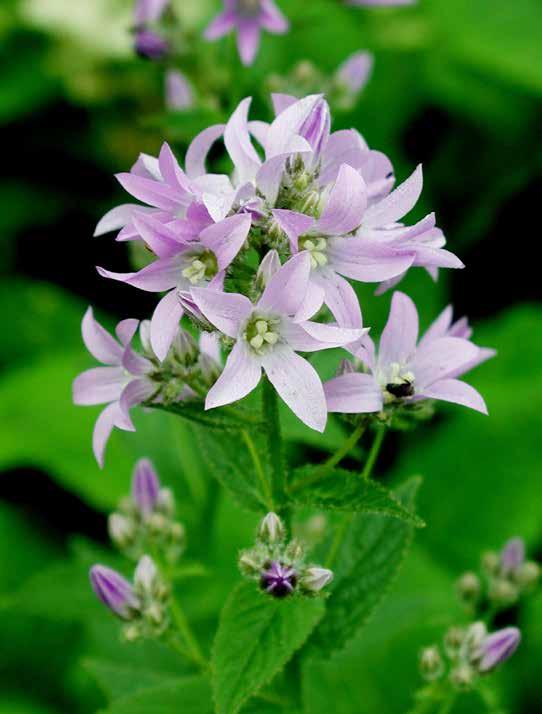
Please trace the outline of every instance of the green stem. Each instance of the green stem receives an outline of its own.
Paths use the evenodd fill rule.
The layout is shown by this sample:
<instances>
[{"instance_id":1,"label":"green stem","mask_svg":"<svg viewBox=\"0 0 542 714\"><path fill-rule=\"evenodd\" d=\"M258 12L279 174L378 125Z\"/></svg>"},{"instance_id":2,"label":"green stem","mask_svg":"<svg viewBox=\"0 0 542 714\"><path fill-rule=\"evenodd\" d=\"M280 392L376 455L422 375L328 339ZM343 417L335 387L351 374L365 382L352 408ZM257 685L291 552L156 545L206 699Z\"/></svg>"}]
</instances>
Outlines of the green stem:
<instances>
[{"instance_id":1,"label":"green stem","mask_svg":"<svg viewBox=\"0 0 542 714\"><path fill-rule=\"evenodd\" d=\"M366 462L361 475L361 479L367 480L371 477L372 471L378 457L384 438L386 431L386 427L381 424L378 428Z\"/></svg>"},{"instance_id":2,"label":"green stem","mask_svg":"<svg viewBox=\"0 0 542 714\"><path fill-rule=\"evenodd\" d=\"M183 610L178 602L172 597L170 605L170 610L176 625L186 645L186 654L205 671L209 668L209 664L201 650L198 642L190 627Z\"/></svg>"},{"instance_id":3,"label":"green stem","mask_svg":"<svg viewBox=\"0 0 542 714\"><path fill-rule=\"evenodd\" d=\"M273 496L271 488L265 473L263 465L253 440L248 431L244 430L241 433L253 462L256 474L260 482L261 488L261 495L267 507L268 511L274 511Z\"/></svg>"},{"instance_id":4,"label":"green stem","mask_svg":"<svg viewBox=\"0 0 542 714\"><path fill-rule=\"evenodd\" d=\"M328 476L331 469L341 461L352 449L357 443L365 431L365 424L359 424L353 432L348 437L334 454L320 467L316 468L314 472L307 478L297 482L290 487L290 492L294 492L324 480Z\"/></svg>"},{"instance_id":5,"label":"green stem","mask_svg":"<svg viewBox=\"0 0 542 714\"><path fill-rule=\"evenodd\" d=\"M262 413L267 439L269 461L271 466L272 478L272 491L274 495L274 500L279 503L284 502L285 481L281 433L277 394L272 384L266 377L263 381L262 400Z\"/></svg>"}]
</instances>

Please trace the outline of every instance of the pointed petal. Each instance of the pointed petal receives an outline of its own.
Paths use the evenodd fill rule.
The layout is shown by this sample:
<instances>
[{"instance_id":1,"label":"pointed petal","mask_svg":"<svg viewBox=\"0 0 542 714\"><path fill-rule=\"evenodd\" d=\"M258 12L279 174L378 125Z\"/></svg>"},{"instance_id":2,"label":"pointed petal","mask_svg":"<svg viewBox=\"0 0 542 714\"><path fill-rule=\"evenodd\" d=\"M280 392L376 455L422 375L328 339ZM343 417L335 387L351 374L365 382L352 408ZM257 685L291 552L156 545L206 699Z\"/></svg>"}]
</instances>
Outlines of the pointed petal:
<instances>
[{"instance_id":1,"label":"pointed petal","mask_svg":"<svg viewBox=\"0 0 542 714\"><path fill-rule=\"evenodd\" d=\"M131 423L124 420L121 416L120 408L118 402L114 402L106 407L101 413L96 421L93 432L92 440L93 452L99 466L103 469L106 444L115 425L125 430L134 431L135 429Z\"/></svg>"},{"instance_id":2,"label":"pointed petal","mask_svg":"<svg viewBox=\"0 0 542 714\"><path fill-rule=\"evenodd\" d=\"M277 116L293 104L298 101L297 97L290 95L282 93L272 93L271 96L274 111Z\"/></svg>"},{"instance_id":3,"label":"pointed petal","mask_svg":"<svg viewBox=\"0 0 542 714\"><path fill-rule=\"evenodd\" d=\"M85 346L93 357L103 364L119 365L122 357L122 350L120 346L116 341L94 318L92 309L90 306L85 313L82 323L82 336Z\"/></svg>"},{"instance_id":4,"label":"pointed petal","mask_svg":"<svg viewBox=\"0 0 542 714\"><path fill-rule=\"evenodd\" d=\"M459 404L488 415L487 407L484 400L477 390L468 384L456 379L441 379L422 390L422 395L428 398L446 401Z\"/></svg>"},{"instance_id":5,"label":"pointed petal","mask_svg":"<svg viewBox=\"0 0 542 714\"><path fill-rule=\"evenodd\" d=\"M338 324L344 327L362 327L362 316L358 298L352 286L343 278L331 269L316 271L313 279L323 289L325 302Z\"/></svg>"},{"instance_id":6,"label":"pointed petal","mask_svg":"<svg viewBox=\"0 0 542 714\"><path fill-rule=\"evenodd\" d=\"M133 211L142 208L139 204L124 204L116 207L107 212L99 221L94 232L94 237L100 236L112 231L119 230L129 224L131 220Z\"/></svg>"},{"instance_id":7,"label":"pointed petal","mask_svg":"<svg viewBox=\"0 0 542 714\"><path fill-rule=\"evenodd\" d=\"M135 319L125 319L117 324L117 326L115 329L117 337L121 343L123 347L126 347L131 341L136 332L139 325L139 320Z\"/></svg>"},{"instance_id":8,"label":"pointed petal","mask_svg":"<svg viewBox=\"0 0 542 714\"><path fill-rule=\"evenodd\" d=\"M134 351L129 344L125 349L123 356L123 366L127 372L135 376L145 375L151 371L153 367L151 362L146 358Z\"/></svg>"},{"instance_id":9,"label":"pointed petal","mask_svg":"<svg viewBox=\"0 0 542 714\"><path fill-rule=\"evenodd\" d=\"M394 191L379 202L369 207L366 212L363 223L365 227L382 227L394 223L404 217L416 204L421 194L423 186L423 177L421 164L418 166L408 179L398 186Z\"/></svg>"},{"instance_id":10,"label":"pointed petal","mask_svg":"<svg viewBox=\"0 0 542 714\"><path fill-rule=\"evenodd\" d=\"M294 322L300 322L312 318L321 308L324 302L325 294L324 290L321 286L315 279L315 274L313 270L310 275L306 294L304 299L297 311L294 318Z\"/></svg>"},{"instance_id":11,"label":"pointed petal","mask_svg":"<svg viewBox=\"0 0 542 714\"><path fill-rule=\"evenodd\" d=\"M184 310L181 304L176 290L174 289L165 295L160 301L155 309L151 319L150 334L151 345L154 352L158 359L162 362L166 357L179 328L179 322L183 315Z\"/></svg>"},{"instance_id":12,"label":"pointed petal","mask_svg":"<svg viewBox=\"0 0 542 714\"><path fill-rule=\"evenodd\" d=\"M245 341L240 339L235 344L228 358L223 372L208 393L205 404L206 409L217 407L239 400L251 392L257 385L261 377L261 367L259 361L251 353Z\"/></svg>"},{"instance_id":13,"label":"pointed petal","mask_svg":"<svg viewBox=\"0 0 542 714\"><path fill-rule=\"evenodd\" d=\"M324 383L324 389L328 412L351 413L367 413L380 411L383 406L382 391L375 379L371 375L358 373L348 373L332 379Z\"/></svg>"},{"instance_id":14,"label":"pointed petal","mask_svg":"<svg viewBox=\"0 0 542 714\"><path fill-rule=\"evenodd\" d=\"M452 337L444 337L429 342L425 346L418 350L411 365L416 378L416 391L425 393L426 389L435 382L455 376L465 370L478 356L479 348L468 340Z\"/></svg>"},{"instance_id":15,"label":"pointed petal","mask_svg":"<svg viewBox=\"0 0 542 714\"><path fill-rule=\"evenodd\" d=\"M118 399L123 388L125 379L122 367L98 367L87 370L77 376L73 383L73 402L77 405L91 405L107 403Z\"/></svg>"},{"instance_id":16,"label":"pointed petal","mask_svg":"<svg viewBox=\"0 0 542 714\"><path fill-rule=\"evenodd\" d=\"M415 354L418 335L418 313L412 300L402 292L396 291L393 295L389 316L380 340L378 362L382 365L388 365L392 363L407 364Z\"/></svg>"},{"instance_id":17,"label":"pointed petal","mask_svg":"<svg viewBox=\"0 0 542 714\"><path fill-rule=\"evenodd\" d=\"M241 324L251 314L253 307L249 299L242 295L234 293L225 293L207 288L192 288L190 292L195 303L204 316L219 330L230 337L237 337Z\"/></svg>"},{"instance_id":18,"label":"pointed petal","mask_svg":"<svg viewBox=\"0 0 542 714\"><path fill-rule=\"evenodd\" d=\"M335 182L341 165L346 164L358 170L367 162L370 154L369 149L359 133L355 130L342 130L332 133L329 138L321 158L321 168L319 176L319 182L322 187Z\"/></svg>"},{"instance_id":19,"label":"pointed petal","mask_svg":"<svg viewBox=\"0 0 542 714\"><path fill-rule=\"evenodd\" d=\"M166 211L175 211L179 204L179 196L177 191L173 188L162 182L135 175L131 173L120 173L115 176L119 182L127 192L147 204Z\"/></svg>"},{"instance_id":20,"label":"pointed petal","mask_svg":"<svg viewBox=\"0 0 542 714\"><path fill-rule=\"evenodd\" d=\"M251 102L251 98L245 98L240 103L234 112L226 125L224 132L224 142L231 159L235 166L239 182L242 183L253 180L261 163L260 159L251 142L248 127L248 113Z\"/></svg>"},{"instance_id":21,"label":"pointed petal","mask_svg":"<svg viewBox=\"0 0 542 714\"><path fill-rule=\"evenodd\" d=\"M160 258L168 258L178 253L185 244L178 239L174 231L165 224L155 219L152 215L134 212L133 219L133 225L143 240L152 251Z\"/></svg>"},{"instance_id":22,"label":"pointed petal","mask_svg":"<svg viewBox=\"0 0 542 714\"><path fill-rule=\"evenodd\" d=\"M157 385L144 378L131 380L123 391L119 400L120 411L129 419L129 412L131 408L148 400L157 392Z\"/></svg>"},{"instance_id":23,"label":"pointed petal","mask_svg":"<svg viewBox=\"0 0 542 714\"><path fill-rule=\"evenodd\" d=\"M261 5L261 12L259 20L261 26L269 32L275 34L282 34L288 31L289 27L289 23L272 0L262 0Z\"/></svg>"},{"instance_id":24,"label":"pointed petal","mask_svg":"<svg viewBox=\"0 0 542 714\"><path fill-rule=\"evenodd\" d=\"M330 344L335 347L339 347L350 344L364 336L368 332L368 328L355 328L341 327L337 325L321 323L310 321L306 321L299 324L310 336L324 344Z\"/></svg>"},{"instance_id":25,"label":"pointed petal","mask_svg":"<svg viewBox=\"0 0 542 714\"><path fill-rule=\"evenodd\" d=\"M405 272L413 264L415 253L403 254L390 247L375 240L351 236L344 238L335 237L328 240L327 253L330 267L338 273L346 277L364 282L378 282L390 279Z\"/></svg>"},{"instance_id":26,"label":"pointed petal","mask_svg":"<svg viewBox=\"0 0 542 714\"><path fill-rule=\"evenodd\" d=\"M127 273L118 273L110 271L97 266L97 271L101 276L127 283L140 289L151 292L159 292L171 289L176 286L180 275L180 260L178 255L173 257L160 259L154 262L137 272Z\"/></svg>"},{"instance_id":27,"label":"pointed petal","mask_svg":"<svg viewBox=\"0 0 542 714\"><path fill-rule=\"evenodd\" d=\"M217 259L218 266L220 270L225 270L235 258L243 246L247 238L251 225L251 218L249 214L237 214L212 225L202 231L200 238L201 242L210 250L214 253Z\"/></svg>"},{"instance_id":28,"label":"pointed petal","mask_svg":"<svg viewBox=\"0 0 542 714\"><path fill-rule=\"evenodd\" d=\"M238 21L237 38L237 45L240 57L243 65L248 66L252 64L254 60L258 50L260 42L260 25L258 20L251 18Z\"/></svg>"},{"instance_id":29,"label":"pointed petal","mask_svg":"<svg viewBox=\"0 0 542 714\"><path fill-rule=\"evenodd\" d=\"M236 24L236 17L234 12L228 10L221 13L214 18L204 31L204 37L208 40L214 40L219 38L230 32Z\"/></svg>"},{"instance_id":30,"label":"pointed petal","mask_svg":"<svg viewBox=\"0 0 542 714\"><path fill-rule=\"evenodd\" d=\"M187 176L192 179L205 174L206 172L205 162L210 149L214 142L223 135L225 126L224 124L217 124L209 127L200 132L193 140L188 148L185 159L185 164Z\"/></svg>"},{"instance_id":31,"label":"pointed petal","mask_svg":"<svg viewBox=\"0 0 542 714\"><path fill-rule=\"evenodd\" d=\"M292 137L299 134L300 129L318 101L322 98L322 95L311 95L294 103L278 115L270 126L267 138L266 151L266 158L269 159L280 154L288 152L289 143Z\"/></svg>"},{"instance_id":32,"label":"pointed petal","mask_svg":"<svg viewBox=\"0 0 542 714\"><path fill-rule=\"evenodd\" d=\"M314 368L304 359L298 355L287 345L278 345L262 357L262 365L268 378L275 388L282 399L298 418L308 426L320 432L324 431L327 419L327 411L323 387L319 376Z\"/></svg>"},{"instance_id":33,"label":"pointed petal","mask_svg":"<svg viewBox=\"0 0 542 714\"><path fill-rule=\"evenodd\" d=\"M168 144L164 141L159 156L159 166L161 175L166 183L177 188L182 192L191 193L190 181L182 169Z\"/></svg>"},{"instance_id":34,"label":"pointed petal","mask_svg":"<svg viewBox=\"0 0 542 714\"><path fill-rule=\"evenodd\" d=\"M305 250L289 259L270 279L256 307L285 315L293 315L298 311L304 300L307 292L311 266L310 255Z\"/></svg>"},{"instance_id":35,"label":"pointed petal","mask_svg":"<svg viewBox=\"0 0 542 714\"><path fill-rule=\"evenodd\" d=\"M431 340L440 338L446 336L452 323L453 309L451 305L448 305L432 323L421 338L418 345L418 349L430 342Z\"/></svg>"},{"instance_id":36,"label":"pointed petal","mask_svg":"<svg viewBox=\"0 0 542 714\"><path fill-rule=\"evenodd\" d=\"M298 252L298 237L308 232L315 222L312 217L295 211L284 209L273 209L271 213L283 232L286 234L290 242L292 252Z\"/></svg>"}]
</instances>

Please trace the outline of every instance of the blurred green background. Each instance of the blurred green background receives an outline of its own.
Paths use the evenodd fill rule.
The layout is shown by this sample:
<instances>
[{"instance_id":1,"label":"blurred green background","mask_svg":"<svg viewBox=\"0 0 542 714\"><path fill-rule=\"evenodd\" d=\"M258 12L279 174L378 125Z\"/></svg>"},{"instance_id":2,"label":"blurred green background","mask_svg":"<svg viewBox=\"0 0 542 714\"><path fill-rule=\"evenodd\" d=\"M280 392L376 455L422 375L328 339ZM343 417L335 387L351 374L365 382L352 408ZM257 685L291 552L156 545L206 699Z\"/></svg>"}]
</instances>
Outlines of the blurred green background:
<instances>
[{"instance_id":1,"label":"blurred green background","mask_svg":"<svg viewBox=\"0 0 542 714\"><path fill-rule=\"evenodd\" d=\"M94 265L127 269L129 254L110 238L91 239L97 218L123 198L112 173L128 169L140 150L156 154L164 137L182 154L192 134L228 113L240 96L256 94L255 110L261 119L270 109L262 90L270 71L286 76L298 60L308 59L329 74L353 51L366 48L375 54L374 74L352 112L335 114L334 128L356 126L372 146L390 154L401 181L421 161L426 181L420 213L435 209L451 248L466 262L467 270L444 273L436 285L422 271L412 271L402 286L417 302L425 326L449 301L473 319L477 343L498 348L499 356L467 378L487 397L489 418L455 407L443 408L431 424L389 438L378 474L389 481L416 473L424 475L419 509L427 523L384 605L344 653L327 663L307 665L303 686L307 713L404 713L417 684L417 655L420 644L429 642L458 615L452 582L463 570L475 567L482 550L499 547L510 535L524 536L532 556L542 558L541 450L542 319L539 257L542 174L542 3L538 0L421 0L416 7L383 11L347 8L336 0L278 0L293 26L285 37L265 37L254 68L241 69L230 41L209 45L194 39L219 6L215 0L178 0L174 5L197 51L176 61L196 77L201 106L185 113L164 114L163 68L132 56L131 0L2 0L0 7L0 123L2 130L0 181L0 302L4 322L0 338L0 714L84 714L105 709L108 692L129 700L107 712L138 714L129 703L130 691L172 678L180 672L178 660L155 644L131 649L119 643L116 623L105 614L88 589L86 570L93 561L117 562L106 541L106 514L128 488L133 461L142 454L154 458L163 480L174 488L189 535L188 560L206 560L208 575L183 581L183 600L203 640L210 643L221 604L237 578L236 551L251 542L255 519L219 490L204 465L189 425L163 413L137 414L137 434L114 433L103 473L91 455L90 438L96 411L71 405L71 381L78 372L93 365L80 340L80 318L90 302L107 325L116 318L149 316L154 296L97 277ZM494 678L506 708L514 713L539 711L542 694L542 599L539 595L502 616L502 624L520 623L525 637L517 656ZM333 421L323 438L309 433L285 415L292 459L320 458L341 439L341 426ZM389 295L375 299L370 285L360 291L366 324L380 330L389 306ZM455 712L481 712L481 702L466 696Z\"/></svg>"}]
</instances>

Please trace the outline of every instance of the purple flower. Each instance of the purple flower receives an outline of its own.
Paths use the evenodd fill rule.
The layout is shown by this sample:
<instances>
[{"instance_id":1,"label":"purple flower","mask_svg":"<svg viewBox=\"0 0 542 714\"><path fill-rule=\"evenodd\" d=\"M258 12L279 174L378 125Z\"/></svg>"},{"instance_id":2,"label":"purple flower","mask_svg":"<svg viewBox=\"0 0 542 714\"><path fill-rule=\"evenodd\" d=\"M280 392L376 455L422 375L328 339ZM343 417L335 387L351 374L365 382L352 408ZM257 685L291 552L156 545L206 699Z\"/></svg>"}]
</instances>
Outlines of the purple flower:
<instances>
[{"instance_id":1,"label":"purple flower","mask_svg":"<svg viewBox=\"0 0 542 714\"><path fill-rule=\"evenodd\" d=\"M525 561L525 544L522 538L517 537L507 541L500 554L500 562L502 573L506 575L517 573Z\"/></svg>"},{"instance_id":2,"label":"purple flower","mask_svg":"<svg viewBox=\"0 0 542 714\"><path fill-rule=\"evenodd\" d=\"M296 571L292 568L274 560L262 573L260 579L260 587L275 598L284 598L292 594L296 586L298 577Z\"/></svg>"},{"instance_id":3,"label":"purple flower","mask_svg":"<svg viewBox=\"0 0 542 714\"><path fill-rule=\"evenodd\" d=\"M137 320L129 319L121 321L116 328L116 340L94 319L92 309L88 307L82 322L82 334L84 343L91 354L105 366L95 368L85 371L73 381L73 400L76 405L108 404L97 419L93 434L93 450L99 465L103 467L105 447L114 426L127 431L135 431L129 415L129 409L137 404L147 400L156 392L156 385L147 377L152 369L152 363L132 350L130 344L139 324Z\"/></svg>"},{"instance_id":4,"label":"purple flower","mask_svg":"<svg viewBox=\"0 0 542 714\"><path fill-rule=\"evenodd\" d=\"M282 34L288 31L289 26L288 22L272 0L224 0L224 9L206 28L204 35L207 40L215 40L236 29L238 50L243 65L252 65L258 50L260 41L260 33L262 29L274 34Z\"/></svg>"},{"instance_id":5,"label":"purple flower","mask_svg":"<svg viewBox=\"0 0 542 714\"><path fill-rule=\"evenodd\" d=\"M319 431L324 431L327 415L323 386L318 375L308 361L297 355L297 351L308 352L345 345L357 339L356 335L363 334L363 329L350 329L308 321L306 314L311 312L304 308L302 318L297 314L304 305L310 274L310 256L305 252L286 262L269 280L259 301L254 305L244 295L218 292L207 288L193 288L190 293L196 305L206 319L220 331L236 342L227 360L224 370L207 395L205 407L209 409L230 403L245 397L258 385L263 370L281 397L295 414L307 425Z\"/></svg>"},{"instance_id":6,"label":"purple flower","mask_svg":"<svg viewBox=\"0 0 542 714\"><path fill-rule=\"evenodd\" d=\"M386 404L415 402L424 399L437 399L457 403L487 414L487 408L481 395L472 387L456 378L488 358L488 351L480 348L464 337L447 336L446 328L441 336L435 328L436 323L427 331L431 339L423 338L417 346L418 334L418 313L412 300L403 293L394 292L389 318L381 337L377 355L372 339L367 336L349 348L364 363L367 373L344 374L329 381L324 385L329 411L348 413L379 412ZM445 322L441 320L440 329Z\"/></svg>"},{"instance_id":7,"label":"purple flower","mask_svg":"<svg viewBox=\"0 0 542 714\"><path fill-rule=\"evenodd\" d=\"M482 673L486 673L492 670L501 663L510 658L517 648L521 639L521 634L519 629L515 627L507 627L486 636L481 643L475 657L478 661L478 671Z\"/></svg>"},{"instance_id":8,"label":"purple flower","mask_svg":"<svg viewBox=\"0 0 542 714\"><path fill-rule=\"evenodd\" d=\"M160 490L160 483L156 472L150 460L145 458L139 460L135 466L132 482L132 498L134 502L143 516L148 516L154 509L158 501Z\"/></svg>"},{"instance_id":9,"label":"purple flower","mask_svg":"<svg viewBox=\"0 0 542 714\"><path fill-rule=\"evenodd\" d=\"M137 0L134 10L135 38L134 45L136 53L142 57L154 60L160 59L168 53L169 49L168 42L157 32L151 27L159 22L165 10L169 4L169 0Z\"/></svg>"},{"instance_id":10,"label":"purple flower","mask_svg":"<svg viewBox=\"0 0 542 714\"><path fill-rule=\"evenodd\" d=\"M342 87L347 90L349 94L356 95L364 88L371 74L374 62L372 53L361 51L349 56L337 69L335 75L335 81Z\"/></svg>"},{"instance_id":11,"label":"purple flower","mask_svg":"<svg viewBox=\"0 0 542 714\"><path fill-rule=\"evenodd\" d=\"M168 70L165 75L165 100L166 106L169 110L180 111L192 108L194 105L194 97L193 90L187 78L179 70Z\"/></svg>"},{"instance_id":12,"label":"purple flower","mask_svg":"<svg viewBox=\"0 0 542 714\"><path fill-rule=\"evenodd\" d=\"M127 580L114 570L102 565L94 565L90 571L90 579L93 590L102 603L103 603L114 613L122 619L129 620L134 612L138 610L140 604L132 586Z\"/></svg>"}]
</instances>

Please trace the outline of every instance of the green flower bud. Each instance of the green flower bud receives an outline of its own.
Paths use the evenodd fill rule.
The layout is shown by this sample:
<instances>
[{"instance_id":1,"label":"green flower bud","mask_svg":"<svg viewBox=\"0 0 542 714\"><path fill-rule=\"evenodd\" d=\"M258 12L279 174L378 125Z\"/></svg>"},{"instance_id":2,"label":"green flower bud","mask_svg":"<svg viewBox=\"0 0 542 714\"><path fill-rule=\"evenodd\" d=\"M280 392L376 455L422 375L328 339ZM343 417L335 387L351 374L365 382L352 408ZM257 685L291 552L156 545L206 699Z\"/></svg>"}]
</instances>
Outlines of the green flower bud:
<instances>
[{"instance_id":1,"label":"green flower bud","mask_svg":"<svg viewBox=\"0 0 542 714\"><path fill-rule=\"evenodd\" d=\"M489 551L484 553L482 557L482 567L486 573L491 575L496 573L499 569L500 565L500 558L499 554L493 551Z\"/></svg>"},{"instance_id":2,"label":"green flower bud","mask_svg":"<svg viewBox=\"0 0 542 714\"><path fill-rule=\"evenodd\" d=\"M419 666L422 677L428 681L433 681L440 678L444 672L444 663L439 648L436 646L431 646L423 649L420 654L419 661Z\"/></svg>"},{"instance_id":3,"label":"green flower bud","mask_svg":"<svg viewBox=\"0 0 542 714\"><path fill-rule=\"evenodd\" d=\"M471 603L475 602L479 598L481 591L481 585L479 577L473 571L468 571L461 576L457 582L457 590L460 598L466 602Z\"/></svg>"},{"instance_id":4,"label":"green flower bud","mask_svg":"<svg viewBox=\"0 0 542 714\"><path fill-rule=\"evenodd\" d=\"M450 672L450 681L454 687L461 691L468 690L472 685L476 676L476 671L469 665L464 662Z\"/></svg>"},{"instance_id":5,"label":"green flower bud","mask_svg":"<svg viewBox=\"0 0 542 714\"><path fill-rule=\"evenodd\" d=\"M519 589L513 582L505 578L499 578L494 580L491 584L488 595L489 599L494 603L501 606L504 606L512 604L517 601L519 594Z\"/></svg>"},{"instance_id":6,"label":"green flower bud","mask_svg":"<svg viewBox=\"0 0 542 714\"><path fill-rule=\"evenodd\" d=\"M535 561L526 561L519 569L516 575L516 580L519 586L523 589L530 589L536 585L540 577L540 566Z\"/></svg>"},{"instance_id":7,"label":"green flower bud","mask_svg":"<svg viewBox=\"0 0 542 714\"><path fill-rule=\"evenodd\" d=\"M447 631L444 638L444 648L449 657L456 658L461 648L465 638L465 629L455 626Z\"/></svg>"}]
</instances>

